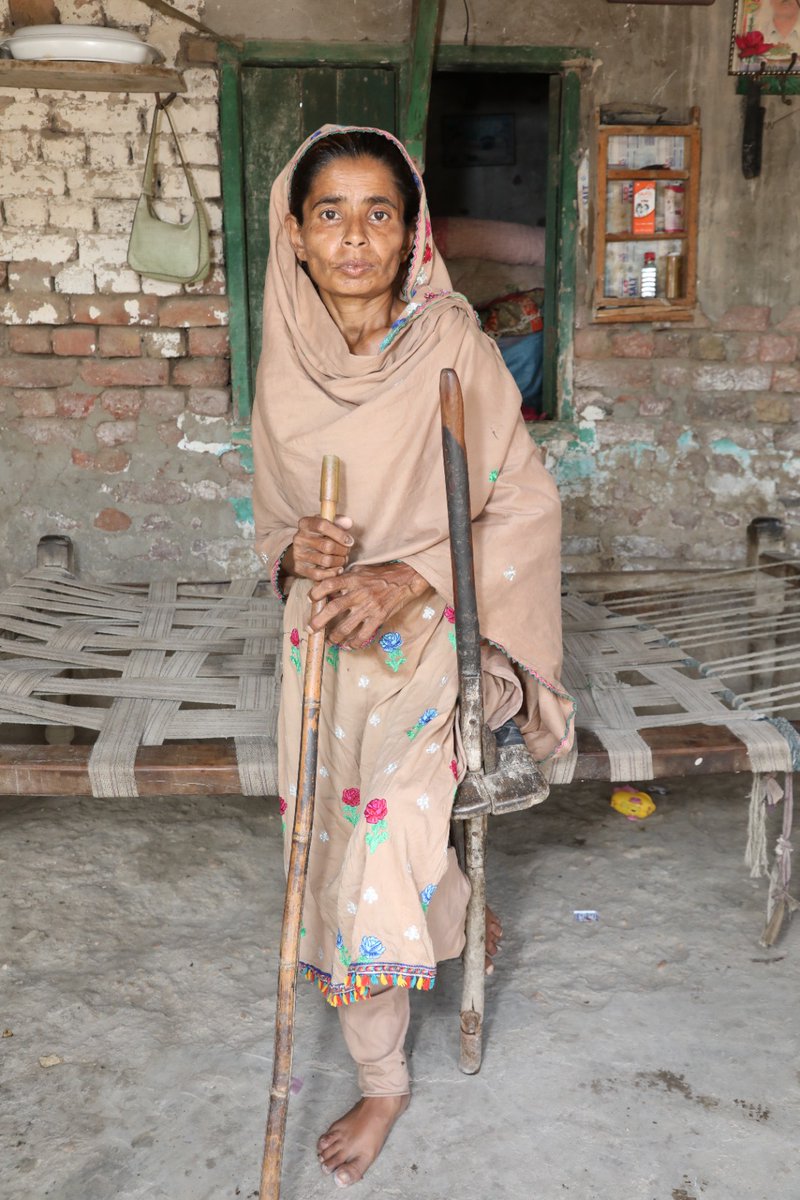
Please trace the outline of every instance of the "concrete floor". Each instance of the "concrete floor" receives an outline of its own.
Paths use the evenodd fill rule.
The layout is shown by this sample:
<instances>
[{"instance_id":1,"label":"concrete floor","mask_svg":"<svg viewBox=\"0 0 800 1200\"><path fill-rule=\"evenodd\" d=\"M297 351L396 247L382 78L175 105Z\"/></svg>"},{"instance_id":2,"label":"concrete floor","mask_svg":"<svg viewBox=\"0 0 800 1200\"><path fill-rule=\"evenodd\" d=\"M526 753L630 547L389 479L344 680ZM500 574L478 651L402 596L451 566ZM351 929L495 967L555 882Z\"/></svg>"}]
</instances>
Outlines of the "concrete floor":
<instances>
[{"instance_id":1,"label":"concrete floor","mask_svg":"<svg viewBox=\"0 0 800 1200\"><path fill-rule=\"evenodd\" d=\"M456 1070L459 969L449 963L432 995L415 994L411 1037L415 1100L356 1196L473 1200L798 1200L800 1193L797 1000L800 978L798 924L769 952L759 946L766 884L752 882L741 862L746 830L746 778L672 782L651 819L635 825L608 808L608 786L560 788L541 809L494 822L489 893L508 930L497 973L489 985L486 1059L480 1076L466 1078ZM276 804L242 799L99 801L0 799L2 913L0 1155L0 1196L7 1200L230 1200L256 1197L270 1068L276 948L283 891ZM309 984L300 987L294 1072L299 1088L290 1110L283 1200L310 1200L339 1193L319 1171L313 1152L315 1137L356 1095L336 1019ZM598 909L597 925L575 923L578 908Z\"/></svg>"}]
</instances>

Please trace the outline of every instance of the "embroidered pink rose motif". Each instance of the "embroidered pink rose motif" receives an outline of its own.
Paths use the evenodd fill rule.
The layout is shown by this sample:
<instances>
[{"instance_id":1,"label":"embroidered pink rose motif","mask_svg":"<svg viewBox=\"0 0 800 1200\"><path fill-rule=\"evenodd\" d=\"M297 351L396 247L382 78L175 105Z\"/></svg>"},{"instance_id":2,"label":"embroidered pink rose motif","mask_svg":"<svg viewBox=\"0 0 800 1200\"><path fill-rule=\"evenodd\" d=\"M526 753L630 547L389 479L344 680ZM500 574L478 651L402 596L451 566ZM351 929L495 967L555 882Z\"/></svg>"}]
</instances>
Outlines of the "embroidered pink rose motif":
<instances>
[{"instance_id":1,"label":"embroidered pink rose motif","mask_svg":"<svg viewBox=\"0 0 800 1200\"><path fill-rule=\"evenodd\" d=\"M423 266L432 260L432 249L429 243L425 245L423 257Z\"/></svg>"},{"instance_id":2,"label":"embroidered pink rose motif","mask_svg":"<svg viewBox=\"0 0 800 1200\"><path fill-rule=\"evenodd\" d=\"M457 762L455 758L453 758L450 763L450 769L452 773L455 780L457 781L458 777L458 766Z\"/></svg>"},{"instance_id":3,"label":"embroidered pink rose motif","mask_svg":"<svg viewBox=\"0 0 800 1200\"><path fill-rule=\"evenodd\" d=\"M345 788L342 793L342 802L346 805L353 807L357 807L360 803L360 790L357 788Z\"/></svg>"},{"instance_id":4,"label":"embroidered pink rose motif","mask_svg":"<svg viewBox=\"0 0 800 1200\"><path fill-rule=\"evenodd\" d=\"M367 823L375 825L384 820L387 814L388 808L386 800L382 798L375 798L370 801L365 808L364 812L364 816Z\"/></svg>"},{"instance_id":5,"label":"embroidered pink rose motif","mask_svg":"<svg viewBox=\"0 0 800 1200\"><path fill-rule=\"evenodd\" d=\"M288 806L286 800L281 796L279 799L279 810L281 815L284 815L286 813Z\"/></svg>"},{"instance_id":6,"label":"embroidered pink rose motif","mask_svg":"<svg viewBox=\"0 0 800 1200\"><path fill-rule=\"evenodd\" d=\"M455 611L453 607L449 605L446 605L443 611L443 614L445 618L449 623L453 624L455 621Z\"/></svg>"},{"instance_id":7,"label":"embroidered pink rose motif","mask_svg":"<svg viewBox=\"0 0 800 1200\"><path fill-rule=\"evenodd\" d=\"M297 628L293 628L290 633L290 641L293 647L298 647L300 643L300 637Z\"/></svg>"}]
</instances>

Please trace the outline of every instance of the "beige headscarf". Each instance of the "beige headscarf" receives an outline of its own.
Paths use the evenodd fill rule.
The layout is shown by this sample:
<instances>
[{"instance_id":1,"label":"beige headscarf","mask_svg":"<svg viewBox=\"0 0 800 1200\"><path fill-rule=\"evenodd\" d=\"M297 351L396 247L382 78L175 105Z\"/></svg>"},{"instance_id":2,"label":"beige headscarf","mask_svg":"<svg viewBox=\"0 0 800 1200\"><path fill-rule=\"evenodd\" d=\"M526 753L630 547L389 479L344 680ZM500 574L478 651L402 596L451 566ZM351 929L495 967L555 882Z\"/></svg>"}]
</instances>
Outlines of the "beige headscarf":
<instances>
[{"instance_id":1,"label":"beige headscarf","mask_svg":"<svg viewBox=\"0 0 800 1200\"><path fill-rule=\"evenodd\" d=\"M255 471L254 501L256 548L277 582L281 556L296 533L298 518L318 512L320 462L324 454L337 454L343 463L339 511L353 518L354 563L409 562L450 603L453 599L438 390L440 369L455 368L464 394L479 616L482 636L510 657L524 686L525 706L518 719L530 750L540 762L571 745L574 704L561 686L560 507L555 485L538 458L520 415L520 394L493 341L482 334L467 299L452 292L449 277L433 243L424 188L402 145L388 133L373 129L399 146L420 189L420 208L409 268L400 293L408 304L374 356L354 356L296 258L284 228L293 169L311 144L324 134L353 131L354 127L326 126L308 139L273 183L270 208L270 251L265 288L262 353L258 369L253 424Z\"/></svg>"}]
</instances>

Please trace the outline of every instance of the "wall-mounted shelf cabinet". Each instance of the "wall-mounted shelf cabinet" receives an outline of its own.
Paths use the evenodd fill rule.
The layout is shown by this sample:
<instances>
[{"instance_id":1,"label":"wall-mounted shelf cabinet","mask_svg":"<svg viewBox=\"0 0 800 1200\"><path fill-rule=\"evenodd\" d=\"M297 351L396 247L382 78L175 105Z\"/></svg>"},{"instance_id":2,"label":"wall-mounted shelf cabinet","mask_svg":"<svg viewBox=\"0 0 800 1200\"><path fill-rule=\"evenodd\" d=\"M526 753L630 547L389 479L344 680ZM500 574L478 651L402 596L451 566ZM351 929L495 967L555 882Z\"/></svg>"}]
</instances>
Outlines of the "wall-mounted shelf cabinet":
<instances>
[{"instance_id":1,"label":"wall-mounted shelf cabinet","mask_svg":"<svg viewBox=\"0 0 800 1200\"><path fill-rule=\"evenodd\" d=\"M163 66L73 61L37 61L0 59L0 88L32 88L114 92L166 92L184 93L187 87L180 72L173 68Z\"/></svg>"},{"instance_id":2,"label":"wall-mounted shelf cabinet","mask_svg":"<svg viewBox=\"0 0 800 1200\"><path fill-rule=\"evenodd\" d=\"M696 302L697 243L701 139L698 108L693 108L689 125L602 125L598 116L594 313L595 322L611 322L690 319ZM647 257L656 267L655 296L642 294L642 272Z\"/></svg>"}]
</instances>

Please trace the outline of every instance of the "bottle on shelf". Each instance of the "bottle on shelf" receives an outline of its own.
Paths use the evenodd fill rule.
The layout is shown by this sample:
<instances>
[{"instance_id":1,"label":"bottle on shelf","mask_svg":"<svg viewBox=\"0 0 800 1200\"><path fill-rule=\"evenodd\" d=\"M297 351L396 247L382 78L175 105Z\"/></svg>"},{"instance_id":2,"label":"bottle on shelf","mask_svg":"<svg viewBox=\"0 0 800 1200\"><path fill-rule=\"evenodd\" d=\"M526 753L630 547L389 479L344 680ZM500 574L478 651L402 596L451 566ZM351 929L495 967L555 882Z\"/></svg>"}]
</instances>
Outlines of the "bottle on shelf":
<instances>
[{"instance_id":1,"label":"bottle on shelf","mask_svg":"<svg viewBox=\"0 0 800 1200\"><path fill-rule=\"evenodd\" d=\"M666 261L665 292L667 299L673 300L682 297L682 276L683 264L682 255L677 252L667 253Z\"/></svg>"},{"instance_id":2,"label":"bottle on shelf","mask_svg":"<svg viewBox=\"0 0 800 1200\"><path fill-rule=\"evenodd\" d=\"M656 296L657 282L656 260L654 251L647 251L644 255L644 263L641 270L640 285L640 296L643 298L653 298Z\"/></svg>"}]
</instances>

